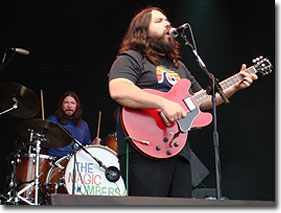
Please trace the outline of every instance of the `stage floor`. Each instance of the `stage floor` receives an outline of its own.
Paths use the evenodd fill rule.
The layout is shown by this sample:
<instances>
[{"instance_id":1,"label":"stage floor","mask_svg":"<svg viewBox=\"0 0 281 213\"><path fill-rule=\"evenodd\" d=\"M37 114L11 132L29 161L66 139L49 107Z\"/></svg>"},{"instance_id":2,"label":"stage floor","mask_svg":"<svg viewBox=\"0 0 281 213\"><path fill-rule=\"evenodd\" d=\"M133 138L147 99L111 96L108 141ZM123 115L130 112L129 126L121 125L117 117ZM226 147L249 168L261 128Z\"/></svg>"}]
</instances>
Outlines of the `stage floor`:
<instances>
[{"instance_id":1,"label":"stage floor","mask_svg":"<svg viewBox=\"0 0 281 213\"><path fill-rule=\"evenodd\" d=\"M94 205L97 206L157 206L166 206L164 205L173 206L252 206L256 206L275 207L276 203L273 201L269 201L235 200L217 200L188 198L169 198L155 197L121 196L96 196L78 195L56 194L51 194L51 205L60 206L68 205L69 206L77 206L75 205L84 206Z\"/></svg>"}]
</instances>

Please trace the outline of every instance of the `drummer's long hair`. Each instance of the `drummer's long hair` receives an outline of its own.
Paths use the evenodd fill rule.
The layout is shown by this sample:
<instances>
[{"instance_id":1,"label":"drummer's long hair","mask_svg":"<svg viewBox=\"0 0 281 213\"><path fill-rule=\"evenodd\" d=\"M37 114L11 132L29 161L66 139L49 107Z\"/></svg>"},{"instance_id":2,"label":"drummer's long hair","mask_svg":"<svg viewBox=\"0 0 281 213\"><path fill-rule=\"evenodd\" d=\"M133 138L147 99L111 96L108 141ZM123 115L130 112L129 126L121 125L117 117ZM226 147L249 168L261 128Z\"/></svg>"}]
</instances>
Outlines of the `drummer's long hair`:
<instances>
[{"instance_id":1,"label":"drummer's long hair","mask_svg":"<svg viewBox=\"0 0 281 213\"><path fill-rule=\"evenodd\" d=\"M60 122L65 125L66 125L66 121L67 117L63 111L62 108L63 101L67 96L71 96L72 97L76 100L77 106L76 111L74 112L72 120L75 126L78 126L80 123L82 119L83 110L79 100L78 96L75 92L71 91L66 91L62 96L58 104L58 108L55 114L59 122Z\"/></svg>"},{"instance_id":2,"label":"drummer's long hair","mask_svg":"<svg viewBox=\"0 0 281 213\"><path fill-rule=\"evenodd\" d=\"M119 54L125 51L131 50L135 50L141 53L144 59L148 59L147 58L157 66L159 65L158 57L158 53L151 48L149 42L149 38L148 34L151 18L151 14L154 9L160 12L165 15L164 11L157 7L150 7L150 6L137 13L131 21L130 25L123 39L118 52ZM173 63L174 67L178 68L178 60L181 58L179 49L181 45L175 39L174 41L175 45L173 51L167 54L168 59Z\"/></svg>"}]
</instances>

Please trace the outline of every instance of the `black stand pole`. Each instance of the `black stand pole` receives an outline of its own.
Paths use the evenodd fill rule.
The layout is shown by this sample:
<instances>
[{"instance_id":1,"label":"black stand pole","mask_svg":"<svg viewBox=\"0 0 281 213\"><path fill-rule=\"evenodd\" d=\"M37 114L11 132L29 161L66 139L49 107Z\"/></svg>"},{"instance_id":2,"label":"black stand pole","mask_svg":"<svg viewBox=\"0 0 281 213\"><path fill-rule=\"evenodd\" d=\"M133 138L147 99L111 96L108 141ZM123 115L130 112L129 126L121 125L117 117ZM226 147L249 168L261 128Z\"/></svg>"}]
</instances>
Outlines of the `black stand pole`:
<instances>
[{"instance_id":1,"label":"black stand pole","mask_svg":"<svg viewBox=\"0 0 281 213\"><path fill-rule=\"evenodd\" d=\"M187 39L183 32L182 31L181 36L185 42L185 46L189 46L192 51L192 52L196 58L198 63L201 68L206 74L210 80L211 84L212 92L213 115L214 130L213 135L213 139L215 155L216 185L216 197L219 201L222 197L221 192L222 192L221 187L221 170L220 164L219 143L219 134L217 128L217 121L216 100L216 92L218 92L220 96L221 96L225 103L229 103L229 101L227 98L218 82L218 79L214 77L214 75L208 71L208 70L204 63L198 54L197 50L194 47ZM193 40L193 36L192 32L191 27L189 24L188 26Z\"/></svg>"},{"instance_id":2,"label":"black stand pole","mask_svg":"<svg viewBox=\"0 0 281 213\"><path fill-rule=\"evenodd\" d=\"M77 162L76 164L77 158L76 160L77 155L76 154L78 146L78 144L77 146L75 142L73 146L74 152L74 160L73 165L74 163L73 168L73 175L72 190L72 195L76 194L75 193L75 188L76 174L76 166Z\"/></svg>"}]
</instances>

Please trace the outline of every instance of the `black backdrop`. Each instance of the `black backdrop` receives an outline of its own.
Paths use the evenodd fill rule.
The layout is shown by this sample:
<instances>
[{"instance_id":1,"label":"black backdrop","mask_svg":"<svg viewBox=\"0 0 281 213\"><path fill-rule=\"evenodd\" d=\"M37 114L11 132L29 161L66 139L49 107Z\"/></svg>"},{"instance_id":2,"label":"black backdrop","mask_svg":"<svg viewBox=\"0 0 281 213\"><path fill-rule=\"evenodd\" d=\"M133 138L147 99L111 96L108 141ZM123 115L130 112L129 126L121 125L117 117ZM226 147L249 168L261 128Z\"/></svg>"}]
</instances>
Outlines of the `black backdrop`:
<instances>
[{"instance_id":1,"label":"black backdrop","mask_svg":"<svg viewBox=\"0 0 281 213\"><path fill-rule=\"evenodd\" d=\"M72 90L77 92L81 100L84 110L84 118L89 124L93 139L96 135L98 111L102 110L101 133L101 138L105 138L116 129L113 113L117 105L109 98L107 86L107 74L115 57L121 40L135 12L148 5L161 7L165 11L172 25L176 26L188 21L191 24L200 54L207 67L221 80L238 72L242 63L250 65L252 58L261 55L268 57L275 66L275 7L273 0L262 4L255 1L184 0L168 1L99 1L82 0L38 1L18 1L12 0L1 6L0 45L1 60L6 48L11 47L23 47L31 52L29 56L17 55L0 75L0 81L17 82L32 90L40 98L40 88L44 93L45 117L53 114L56 109L58 100L65 91ZM223 195L231 199L268 200L275 200L275 72L271 75L261 78L253 84L251 88L240 92L230 99L231 104L218 107L218 125L220 136L220 149L222 168L222 185ZM15 150L15 142L18 137L17 128L21 119L5 114L0 117L1 166L0 193L4 193L7 187L8 163L7 157ZM203 181L203 186L215 188L214 155L212 137L213 124L202 129L190 132L191 146L200 159L210 171L210 175ZM204 87L208 82L205 75L200 69L189 50L182 45L182 59ZM37 114L36 118L41 118L41 114Z\"/></svg>"}]
</instances>

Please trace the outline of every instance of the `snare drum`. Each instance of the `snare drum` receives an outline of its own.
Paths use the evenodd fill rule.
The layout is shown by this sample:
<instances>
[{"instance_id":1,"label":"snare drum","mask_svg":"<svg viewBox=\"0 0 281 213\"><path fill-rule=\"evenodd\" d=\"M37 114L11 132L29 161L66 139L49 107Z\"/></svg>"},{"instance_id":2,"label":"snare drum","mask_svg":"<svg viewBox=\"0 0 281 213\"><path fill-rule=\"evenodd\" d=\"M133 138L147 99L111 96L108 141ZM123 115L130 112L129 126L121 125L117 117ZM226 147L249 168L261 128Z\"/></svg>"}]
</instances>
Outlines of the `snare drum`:
<instances>
[{"instance_id":1,"label":"snare drum","mask_svg":"<svg viewBox=\"0 0 281 213\"><path fill-rule=\"evenodd\" d=\"M74 156L67 156L60 159L54 163L47 176L46 181L48 188L51 193L65 193L72 194L72 189L75 184L74 194L79 195L123 196L127 193L125 187L122 177L115 183L108 181L105 175L105 170L99 166L99 164L89 155L84 151L80 149L76 154L76 163L75 174L76 178L73 185L73 171ZM107 168L111 166L117 167L119 169L118 159L115 152L109 148L99 145L91 145L86 148L88 152L92 154L96 158L101 161Z\"/></svg>"},{"instance_id":2,"label":"snare drum","mask_svg":"<svg viewBox=\"0 0 281 213\"><path fill-rule=\"evenodd\" d=\"M15 179L17 187L17 191L20 191L33 181L35 177L36 163L36 154L32 153L28 154L27 156L27 154L22 157L18 158L16 162L16 177ZM39 157L39 174L42 173L40 177L39 178L39 197L42 197L46 192L46 190L42 188L42 184L44 184L46 180L47 174L51 166L52 161L52 157L47 155L40 154ZM32 186L30 188L26 189L27 190L22 193L22 196L29 200L35 201L34 200L35 192L35 188L36 187Z\"/></svg>"}]
</instances>

